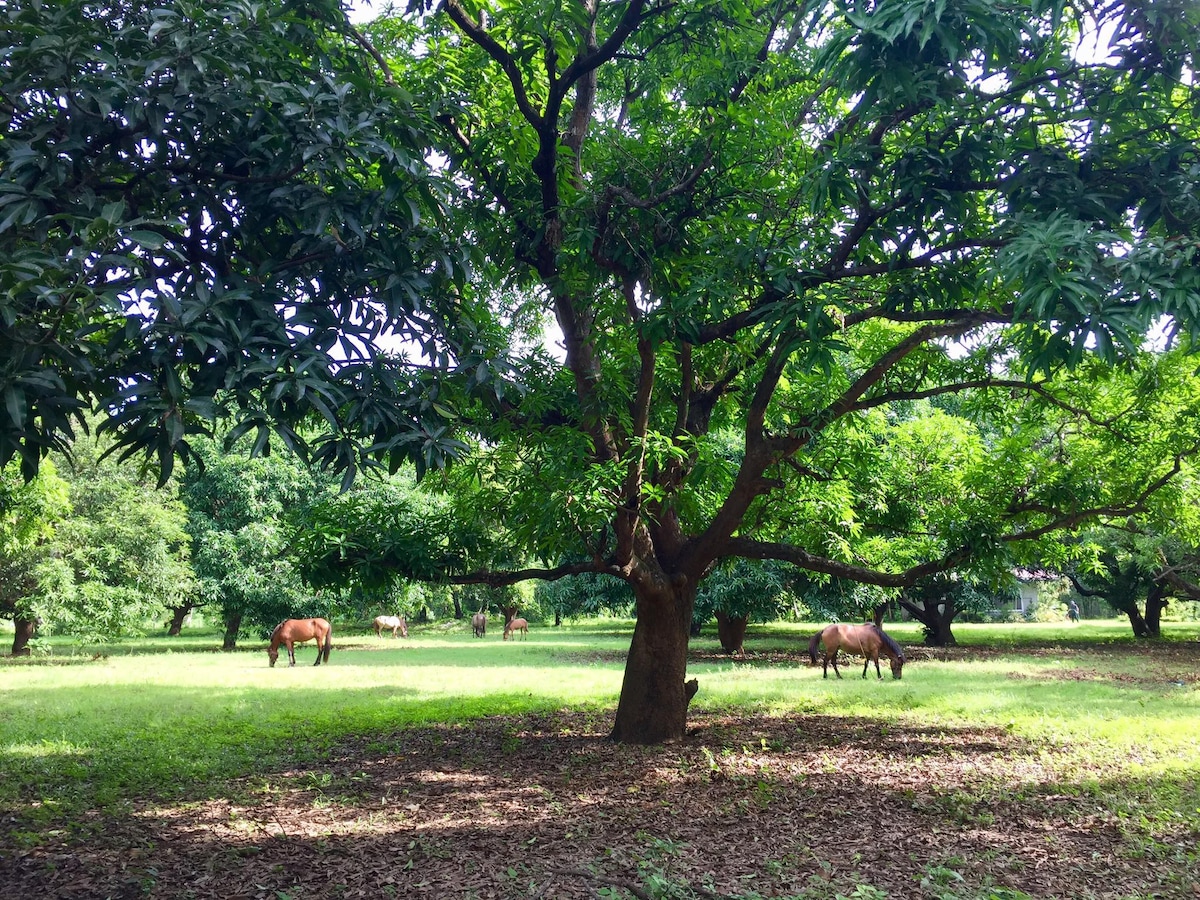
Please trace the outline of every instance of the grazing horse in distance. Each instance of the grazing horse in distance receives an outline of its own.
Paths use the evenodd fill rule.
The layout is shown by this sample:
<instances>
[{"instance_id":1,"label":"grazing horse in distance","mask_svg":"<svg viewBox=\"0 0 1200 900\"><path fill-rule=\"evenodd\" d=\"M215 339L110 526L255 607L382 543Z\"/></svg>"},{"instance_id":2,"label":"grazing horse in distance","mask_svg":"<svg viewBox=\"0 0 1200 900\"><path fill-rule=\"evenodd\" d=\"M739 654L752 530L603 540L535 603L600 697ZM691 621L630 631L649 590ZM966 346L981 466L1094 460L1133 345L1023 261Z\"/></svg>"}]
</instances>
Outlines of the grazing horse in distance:
<instances>
[{"instance_id":1,"label":"grazing horse in distance","mask_svg":"<svg viewBox=\"0 0 1200 900\"><path fill-rule=\"evenodd\" d=\"M472 616L473 637L485 637L487 618L485 613L481 611Z\"/></svg>"},{"instance_id":2,"label":"grazing horse in distance","mask_svg":"<svg viewBox=\"0 0 1200 900\"><path fill-rule=\"evenodd\" d=\"M503 640L508 640L509 636L514 634L519 631L523 633L527 638L528 630L528 623L526 619L522 618L515 618L506 624L503 634Z\"/></svg>"},{"instance_id":3,"label":"grazing horse in distance","mask_svg":"<svg viewBox=\"0 0 1200 900\"><path fill-rule=\"evenodd\" d=\"M285 644L289 659L289 666L295 666L294 644L316 639L318 653L314 666L319 666L323 660L328 662L332 644L332 630L329 622L321 617L308 619L289 619L282 622L272 632L268 653L271 667L274 667L279 655L279 645Z\"/></svg>"},{"instance_id":4,"label":"grazing horse in distance","mask_svg":"<svg viewBox=\"0 0 1200 900\"><path fill-rule=\"evenodd\" d=\"M402 637L408 638L407 624L403 616L381 616L374 617L373 626L376 636L379 637L384 629L392 629L393 638L395 638L398 630Z\"/></svg>"},{"instance_id":5,"label":"grazing horse in distance","mask_svg":"<svg viewBox=\"0 0 1200 900\"><path fill-rule=\"evenodd\" d=\"M828 664L832 662L837 678L842 678L836 662L839 650L864 656L865 660L862 678L866 678L869 665L874 662L878 677L882 678L879 663L880 654L889 658L892 674L895 679L901 679L903 665L906 660L903 650L895 640L874 624L868 623L860 625L831 624L813 636L809 642L808 651L813 665L817 664L817 650L819 645L824 644L823 677L827 677Z\"/></svg>"}]
</instances>

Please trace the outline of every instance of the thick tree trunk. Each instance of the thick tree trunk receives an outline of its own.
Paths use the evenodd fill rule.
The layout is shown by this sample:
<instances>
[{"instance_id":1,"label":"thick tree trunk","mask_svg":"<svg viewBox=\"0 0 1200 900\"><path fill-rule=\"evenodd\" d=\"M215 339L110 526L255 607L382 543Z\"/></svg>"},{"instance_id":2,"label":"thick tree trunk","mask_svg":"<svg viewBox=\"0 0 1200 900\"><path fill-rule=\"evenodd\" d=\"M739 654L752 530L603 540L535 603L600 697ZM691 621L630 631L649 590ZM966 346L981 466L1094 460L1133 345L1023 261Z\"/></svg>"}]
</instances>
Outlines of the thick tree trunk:
<instances>
[{"instance_id":1,"label":"thick tree trunk","mask_svg":"<svg viewBox=\"0 0 1200 900\"><path fill-rule=\"evenodd\" d=\"M241 612L230 615L226 620L224 637L222 649L226 651L231 651L235 649L238 635L243 616Z\"/></svg>"},{"instance_id":2,"label":"thick tree trunk","mask_svg":"<svg viewBox=\"0 0 1200 900\"><path fill-rule=\"evenodd\" d=\"M1145 620L1148 637L1157 638L1161 636L1161 616L1163 611L1169 603L1169 599L1166 595L1166 588L1162 585L1155 583L1150 588L1146 602Z\"/></svg>"},{"instance_id":3,"label":"thick tree trunk","mask_svg":"<svg viewBox=\"0 0 1200 900\"><path fill-rule=\"evenodd\" d=\"M951 630L952 623L958 611L955 604L948 602L934 607L931 613L931 627L926 633L925 641L927 645L942 647L955 646L957 642Z\"/></svg>"},{"instance_id":4,"label":"thick tree trunk","mask_svg":"<svg viewBox=\"0 0 1200 900\"><path fill-rule=\"evenodd\" d=\"M12 656L17 657L31 655L31 649L28 645L36 633L37 625L37 620L18 617L14 619L15 632L12 648Z\"/></svg>"},{"instance_id":5,"label":"thick tree trunk","mask_svg":"<svg viewBox=\"0 0 1200 900\"><path fill-rule=\"evenodd\" d=\"M168 636L179 636L184 622L195 606L191 603L171 608L172 614L172 618L168 626Z\"/></svg>"},{"instance_id":6,"label":"thick tree trunk","mask_svg":"<svg viewBox=\"0 0 1200 900\"><path fill-rule=\"evenodd\" d=\"M1140 638L1147 638L1151 636L1150 629L1137 606L1134 602L1123 610L1126 614L1130 622L1135 637Z\"/></svg>"},{"instance_id":7,"label":"thick tree trunk","mask_svg":"<svg viewBox=\"0 0 1200 900\"><path fill-rule=\"evenodd\" d=\"M610 737L617 742L644 745L680 740L685 737L688 706L698 687L696 680L685 683L690 626L695 598L695 586L656 585L634 585L637 602L637 618L629 652L614 727Z\"/></svg>"},{"instance_id":8,"label":"thick tree trunk","mask_svg":"<svg viewBox=\"0 0 1200 900\"><path fill-rule=\"evenodd\" d=\"M464 614L460 596L457 592L452 592L452 599L455 620L460 620L464 618Z\"/></svg>"},{"instance_id":9,"label":"thick tree trunk","mask_svg":"<svg viewBox=\"0 0 1200 900\"><path fill-rule=\"evenodd\" d=\"M924 643L928 646L948 647L956 645L956 639L952 633L951 626L958 611L955 603L948 601L936 604L928 603L915 603L902 599L899 604L915 619L923 625L925 632Z\"/></svg>"},{"instance_id":10,"label":"thick tree trunk","mask_svg":"<svg viewBox=\"0 0 1200 900\"><path fill-rule=\"evenodd\" d=\"M721 611L717 611L715 615L718 623L718 636L722 649L727 653L733 655L744 655L744 640L748 622L747 616L731 617Z\"/></svg>"},{"instance_id":11,"label":"thick tree trunk","mask_svg":"<svg viewBox=\"0 0 1200 900\"><path fill-rule=\"evenodd\" d=\"M516 615L519 610L519 607L515 605L501 605L500 608L504 616L504 622L506 626Z\"/></svg>"}]
</instances>

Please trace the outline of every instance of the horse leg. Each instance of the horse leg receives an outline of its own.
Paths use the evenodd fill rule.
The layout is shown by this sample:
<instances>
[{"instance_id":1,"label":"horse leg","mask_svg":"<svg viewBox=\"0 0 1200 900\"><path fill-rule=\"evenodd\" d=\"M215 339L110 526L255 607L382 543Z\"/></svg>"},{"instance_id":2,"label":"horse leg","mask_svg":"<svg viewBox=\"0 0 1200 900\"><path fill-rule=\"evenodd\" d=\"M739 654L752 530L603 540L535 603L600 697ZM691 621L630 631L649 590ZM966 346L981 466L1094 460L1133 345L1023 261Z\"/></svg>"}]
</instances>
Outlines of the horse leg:
<instances>
[{"instance_id":1,"label":"horse leg","mask_svg":"<svg viewBox=\"0 0 1200 900\"><path fill-rule=\"evenodd\" d=\"M840 671L838 667L837 660L839 649L835 647L831 655L831 661L837 678L841 679Z\"/></svg>"},{"instance_id":2,"label":"horse leg","mask_svg":"<svg viewBox=\"0 0 1200 900\"><path fill-rule=\"evenodd\" d=\"M871 659L869 655L867 655L864 660L864 667L862 677L864 680L867 676L868 669L870 665Z\"/></svg>"},{"instance_id":3,"label":"horse leg","mask_svg":"<svg viewBox=\"0 0 1200 900\"><path fill-rule=\"evenodd\" d=\"M314 637L316 645L317 651L316 659L313 666L319 666L322 660L323 642L319 632Z\"/></svg>"},{"instance_id":4,"label":"horse leg","mask_svg":"<svg viewBox=\"0 0 1200 900\"><path fill-rule=\"evenodd\" d=\"M877 673L877 677L882 680L882 676L879 663L879 657L877 654L874 658L874 662Z\"/></svg>"},{"instance_id":5,"label":"horse leg","mask_svg":"<svg viewBox=\"0 0 1200 900\"><path fill-rule=\"evenodd\" d=\"M296 663L295 660L294 645L292 641L288 639L286 646L289 658L289 666L294 667Z\"/></svg>"}]
</instances>

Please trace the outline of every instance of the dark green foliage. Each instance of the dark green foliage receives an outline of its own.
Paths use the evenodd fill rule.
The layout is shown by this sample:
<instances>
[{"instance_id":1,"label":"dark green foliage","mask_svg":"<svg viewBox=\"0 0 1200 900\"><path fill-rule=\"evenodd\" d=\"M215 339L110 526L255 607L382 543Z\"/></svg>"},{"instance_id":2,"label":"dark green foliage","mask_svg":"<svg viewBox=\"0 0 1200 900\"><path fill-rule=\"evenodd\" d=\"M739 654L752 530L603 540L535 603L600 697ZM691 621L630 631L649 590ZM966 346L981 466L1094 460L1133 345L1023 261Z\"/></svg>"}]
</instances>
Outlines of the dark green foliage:
<instances>
[{"instance_id":1,"label":"dark green foliage","mask_svg":"<svg viewBox=\"0 0 1200 900\"><path fill-rule=\"evenodd\" d=\"M0 464L18 455L27 478L48 449L67 449L85 408L100 402L126 451L153 450L164 478L195 433L218 417L240 409L235 435L255 428L260 449L271 437L344 470L364 463L352 433L373 444L368 457L433 465L456 446L439 430L442 414L371 345L381 334L415 338L435 362L478 363L441 328L447 285L463 271L428 223L438 198L424 166L416 116L399 88L373 85L363 54L352 46L340 5L316 0L286 4L74 0L52 4L21 0L0 10L0 284ZM311 446L297 431L306 418L325 422L329 432Z\"/></svg>"}]
</instances>

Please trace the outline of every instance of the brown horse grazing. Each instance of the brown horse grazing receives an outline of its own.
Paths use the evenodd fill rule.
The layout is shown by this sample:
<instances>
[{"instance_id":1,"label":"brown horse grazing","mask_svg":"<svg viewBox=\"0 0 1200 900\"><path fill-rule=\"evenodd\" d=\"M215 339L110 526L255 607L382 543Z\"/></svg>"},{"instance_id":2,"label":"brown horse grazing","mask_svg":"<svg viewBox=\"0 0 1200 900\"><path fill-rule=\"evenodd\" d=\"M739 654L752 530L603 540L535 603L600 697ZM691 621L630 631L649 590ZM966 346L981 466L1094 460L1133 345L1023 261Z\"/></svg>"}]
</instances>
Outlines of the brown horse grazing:
<instances>
[{"instance_id":1,"label":"brown horse grazing","mask_svg":"<svg viewBox=\"0 0 1200 900\"><path fill-rule=\"evenodd\" d=\"M486 625L487 619L486 614L481 611L472 616L473 637L484 637L486 630Z\"/></svg>"},{"instance_id":2,"label":"brown horse grazing","mask_svg":"<svg viewBox=\"0 0 1200 900\"><path fill-rule=\"evenodd\" d=\"M841 678L837 663L837 653L842 650L865 657L863 675L865 679L870 662L874 662L878 677L882 678L879 663L880 653L889 658L893 677L899 680L902 676L902 667L906 660L903 650L895 640L874 624L867 623L862 625L831 624L813 636L809 643L808 651L813 665L817 663L817 649L819 644L824 644L823 677L827 677L828 664L832 662L837 678Z\"/></svg>"},{"instance_id":3,"label":"brown horse grazing","mask_svg":"<svg viewBox=\"0 0 1200 900\"><path fill-rule=\"evenodd\" d=\"M315 665L319 665L323 661L328 662L331 648L332 630L329 622L321 617L308 619L289 619L282 622L272 632L268 653L271 667L275 665L278 657L280 644L285 644L290 662L289 666L295 666L294 644L306 642L311 639L315 639L319 648Z\"/></svg>"},{"instance_id":4,"label":"brown horse grazing","mask_svg":"<svg viewBox=\"0 0 1200 900\"><path fill-rule=\"evenodd\" d=\"M518 631L522 632L525 637L528 633L528 623L526 619L522 618L515 618L508 622L505 627L502 638L504 640L508 640L509 636Z\"/></svg>"},{"instance_id":5,"label":"brown horse grazing","mask_svg":"<svg viewBox=\"0 0 1200 900\"><path fill-rule=\"evenodd\" d=\"M374 631L377 637L381 635L382 631L386 629L391 629L394 639L399 631L402 637L408 638L408 631L406 622L403 616L381 616L376 616L373 622Z\"/></svg>"}]
</instances>

